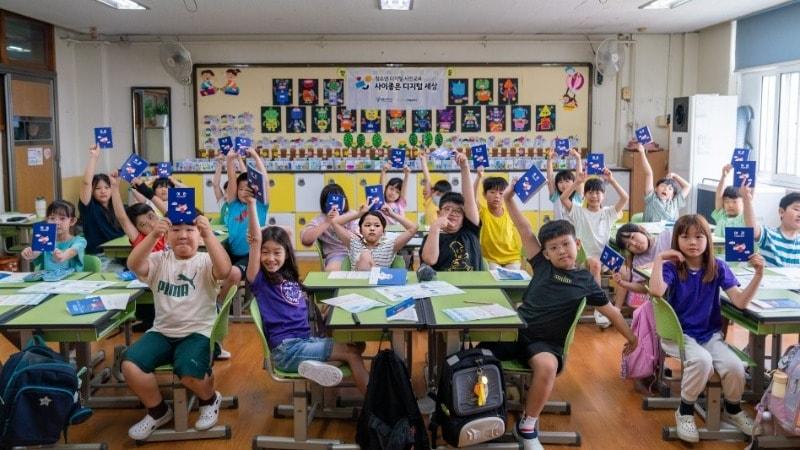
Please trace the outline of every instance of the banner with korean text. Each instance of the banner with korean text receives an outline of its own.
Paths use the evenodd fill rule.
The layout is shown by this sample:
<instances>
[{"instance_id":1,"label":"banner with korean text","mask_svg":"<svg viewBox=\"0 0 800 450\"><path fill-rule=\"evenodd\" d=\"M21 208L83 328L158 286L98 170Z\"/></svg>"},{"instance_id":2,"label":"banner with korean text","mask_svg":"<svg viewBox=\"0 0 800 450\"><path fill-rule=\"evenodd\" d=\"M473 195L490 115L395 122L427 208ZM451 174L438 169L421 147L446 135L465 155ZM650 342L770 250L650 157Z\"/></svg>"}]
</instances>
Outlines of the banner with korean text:
<instances>
[{"instance_id":1,"label":"banner with korean text","mask_svg":"<svg viewBox=\"0 0 800 450\"><path fill-rule=\"evenodd\" d=\"M350 109L443 109L447 103L447 79L446 68L368 68L350 68L346 70L346 80L344 92L344 105Z\"/></svg>"}]
</instances>

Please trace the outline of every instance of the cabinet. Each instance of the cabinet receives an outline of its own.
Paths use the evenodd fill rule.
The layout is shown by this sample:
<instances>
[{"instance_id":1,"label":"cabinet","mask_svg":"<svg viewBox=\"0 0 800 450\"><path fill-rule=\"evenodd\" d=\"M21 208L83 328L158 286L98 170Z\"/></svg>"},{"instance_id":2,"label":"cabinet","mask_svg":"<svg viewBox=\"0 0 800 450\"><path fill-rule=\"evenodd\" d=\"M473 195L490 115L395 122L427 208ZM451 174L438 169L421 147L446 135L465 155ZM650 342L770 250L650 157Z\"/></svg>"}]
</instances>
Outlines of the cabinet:
<instances>
[{"instance_id":1,"label":"cabinet","mask_svg":"<svg viewBox=\"0 0 800 450\"><path fill-rule=\"evenodd\" d=\"M290 236L291 242L299 242L298 234L295 228L295 214L277 213L269 212L267 219L267 225L272 226L278 226L284 228Z\"/></svg>"},{"instance_id":2,"label":"cabinet","mask_svg":"<svg viewBox=\"0 0 800 450\"><path fill-rule=\"evenodd\" d=\"M269 174L270 194L270 213L289 213L295 211L295 176L292 174Z\"/></svg>"},{"instance_id":3,"label":"cabinet","mask_svg":"<svg viewBox=\"0 0 800 450\"><path fill-rule=\"evenodd\" d=\"M295 212L320 212L320 204L319 200L321 191L323 187L323 174L319 173L300 173L294 175L295 191Z\"/></svg>"},{"instance_id":4,"label":"cabinet","mask_svg":"<svg viewBox=\"0 0 800 450\"><path fill-rule=\"evenodd\" d=\"M297 250L306 251L314 248L312 247L307 247L302 244L301 239L301 232L305 225L311 222L314 218L320 214L319 212L307 212L305 213L298 213L294 214L295 222L295 234L294 232L296 247ZM317 209L319 209L319 205L317 205Z\"/></svg>"},{"instance_id":5,"label":"cabinet","mask_svg":"<svg viewBox=\"0 0 800 450\"><path fill-rule=\"evenodd\" d=\"M629 192L630 200L630 215L644 211L644 198L646 191L649 187L645 186L645 176L641 167L642 162L641 160L642 156L638 151L625 150L623 153L623 167L630 169L630 188ZM654 183L665 177L668 172L668 150L647 151L647 158L653 170L653 179Z\"/></svg>"},{"instance_id":6,"label":"cabinet","mask_svg":"<svg viewBox=\"0 0 800 450\"><path fill-rule=\"evenodd\" d=\"M213 174L203 175L203 183L202 196L203 200L202 204L204 213L219 213L220 209L220 203L217 202L213 184ZM220 183L220 188L224 191L223 187L227 179L227 175L223 174Z\"/></svg>"}]
</instances>

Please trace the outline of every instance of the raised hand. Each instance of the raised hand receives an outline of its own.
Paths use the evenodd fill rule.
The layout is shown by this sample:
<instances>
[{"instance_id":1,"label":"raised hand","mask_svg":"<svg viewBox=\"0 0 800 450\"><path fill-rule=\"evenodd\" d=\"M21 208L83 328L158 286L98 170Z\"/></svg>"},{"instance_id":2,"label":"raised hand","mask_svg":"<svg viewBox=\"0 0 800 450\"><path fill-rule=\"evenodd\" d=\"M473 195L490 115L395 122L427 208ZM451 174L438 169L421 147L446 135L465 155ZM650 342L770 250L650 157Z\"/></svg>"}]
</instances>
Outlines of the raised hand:
<instances>
[{"instance_id":1,"label":"raised hand","mask_svg":"<svg viewBox=\"0 0 800 450\"><path fill-rule=\"evenodd\" d=\"M727 164L722 167L722 175L721 175L723 179L730 173L733 167L732 168L732 164Z\"/></svg>"},{"instance_id":2,"label":"raised hand","mask_svg":"<svg viewBox=\"0 0 800 450\"><path fill-rule=\"evenodd\" d=\"M89 154L90 158L98 158L100 155L100 151L97 145L95 144L94 144L89 147Z\"/></svg>"},{"instance_id":3,"label":"raised hand","mask_svg":"<svg viewBox=\"0 0 800 450\"><path fill-rule=\"evenodd\" d=\"M198 230L201 236L205 239L213 236L213 231L208 218L202 215L198 215L195 219L194 223Z\"/></svg>"}]
</instances>

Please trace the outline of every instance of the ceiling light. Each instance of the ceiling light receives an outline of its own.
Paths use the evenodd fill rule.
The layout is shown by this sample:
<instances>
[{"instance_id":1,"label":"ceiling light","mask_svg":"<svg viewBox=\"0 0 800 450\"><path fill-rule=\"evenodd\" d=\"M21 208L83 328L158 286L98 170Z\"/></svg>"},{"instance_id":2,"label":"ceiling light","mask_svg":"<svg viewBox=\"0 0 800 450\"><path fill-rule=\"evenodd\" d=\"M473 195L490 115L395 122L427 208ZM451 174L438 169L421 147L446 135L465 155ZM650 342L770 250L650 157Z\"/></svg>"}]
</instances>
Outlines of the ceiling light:
<instances>
[{"instance_id":1,"label":"ceiling light","mask_svg":"<svg viewBox=\"0 0 800 450\"><path fill-rule=\"evenodd\" d=\"M639 6L639 9L673 9L687 3L692 0L651 0Z\"/></svg>"},{"instance_id":2,"label":"ceiling light","mask_svg":"<svg viewBox=\"0 0 800 450\"><path fill-rule=\"evenodd\" d=\"M379 6L381 10L403 10L407 11L412 9L413 0L379 0Z\"/></svg>"},{"instance_id":3,"label":"ceiling light","mask_svg":"<svg viewBox=\"0 0 800 450\"><path fill-rule=\"evenodd\" d=\"M149 8L135 1L131 0L95 0L113 8L120 10L145 10Z\"/></svg>"}]
</instances>

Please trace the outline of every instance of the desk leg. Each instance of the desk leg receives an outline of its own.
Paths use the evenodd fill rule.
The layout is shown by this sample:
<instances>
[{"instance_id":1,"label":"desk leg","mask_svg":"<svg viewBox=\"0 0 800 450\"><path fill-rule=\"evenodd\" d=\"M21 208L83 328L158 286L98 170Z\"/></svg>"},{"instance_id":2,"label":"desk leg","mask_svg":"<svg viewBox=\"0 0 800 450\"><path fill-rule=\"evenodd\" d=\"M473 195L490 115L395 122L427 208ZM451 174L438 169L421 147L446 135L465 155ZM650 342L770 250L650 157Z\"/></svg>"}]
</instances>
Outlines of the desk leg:
<instances>
[{"instance_id":1,"label":"desk leg","mask_svg":"<svg viewBox=\"0 0 800 450\"><path fill-rule=\"evenodd\" d=\"M781 357L782 338L782 334L771 334L772 339L771 346L770 369L773 370L777 369L778 363Z\"/></svg>"},{"instance_id":2,"label":"desk leg","mask_svg":"<svg viewBox=\"0 0 800 450\"><path fill-rule=\"evenodd\" d=\"M760 399L764 391L765 375L765 345L766 335L755 335L751 332L749 335L749 347L751 350L751 356L756 364L751 373L751 385L753 394L755 398Z\"/></svg>"},{"instance_id":3,"label":"desk leg","mask_svg":"<svg viewBox=\"0 0 800 450\"><path fill-rule=\"evenodd\" d=\"M80 390L82 398L88 401L91 396L91 381L93 372L91 346L91 343L87 342L75 342L77 368L79 371L83 367L85 367L84 375L81 381L81 386Z\"/></svg>"}]
</instances>

